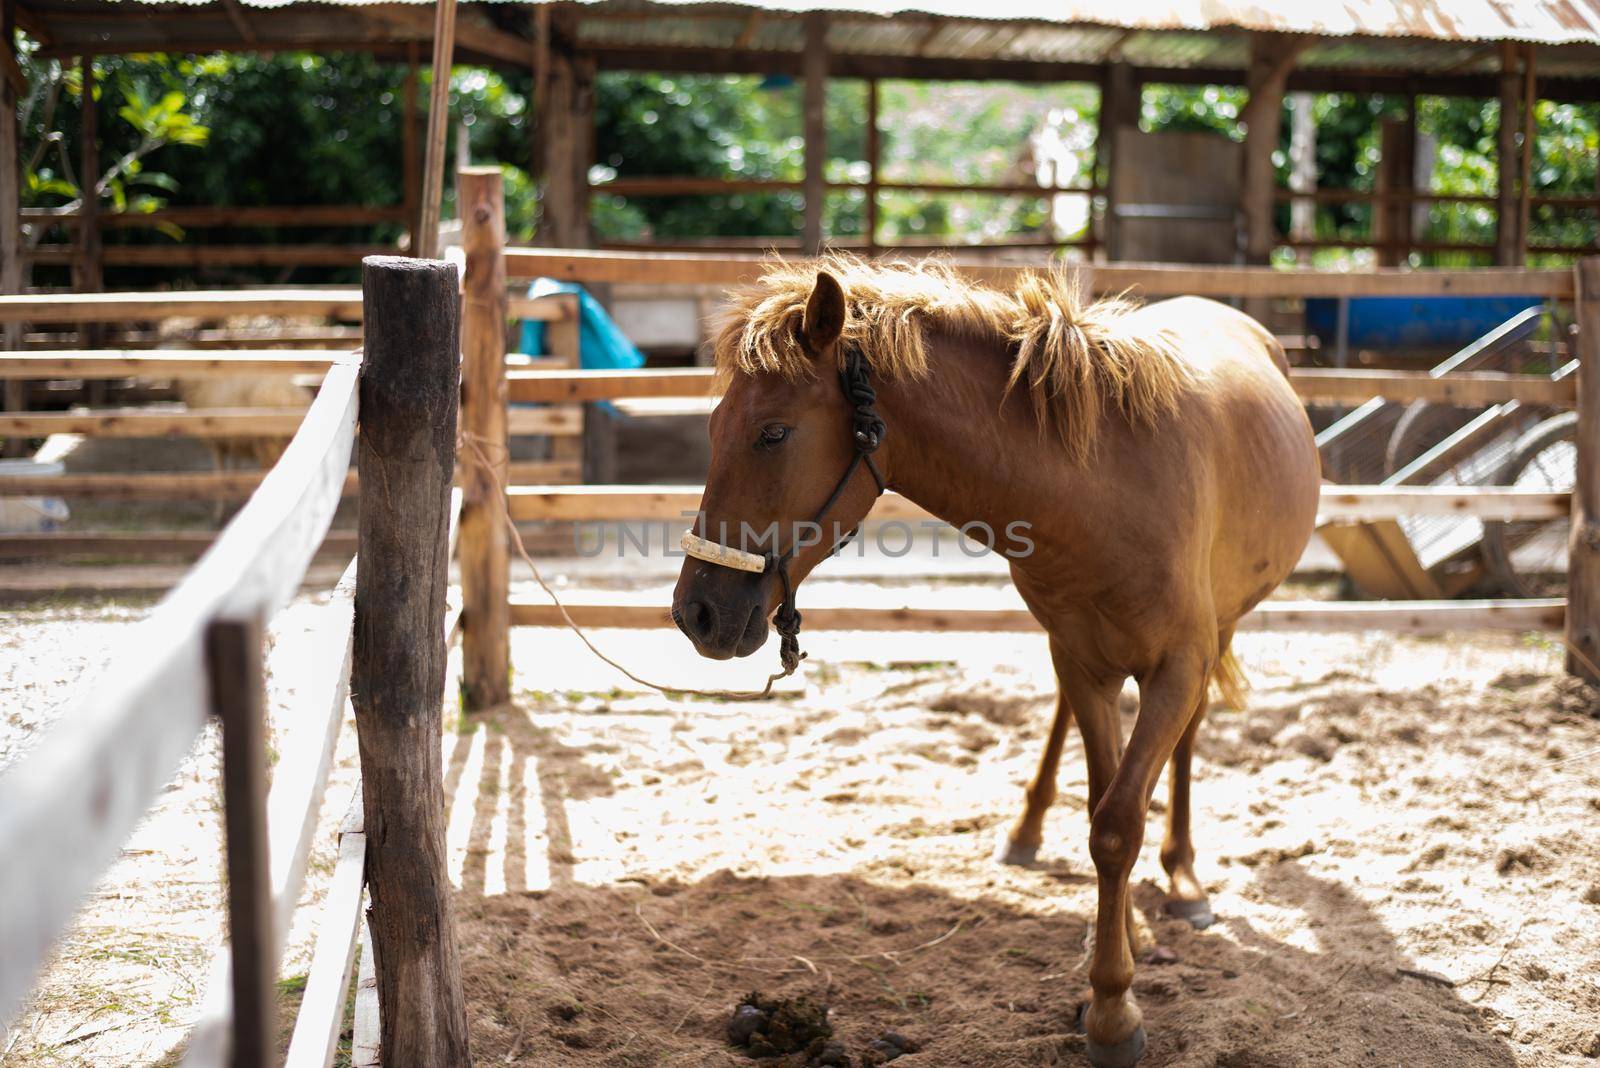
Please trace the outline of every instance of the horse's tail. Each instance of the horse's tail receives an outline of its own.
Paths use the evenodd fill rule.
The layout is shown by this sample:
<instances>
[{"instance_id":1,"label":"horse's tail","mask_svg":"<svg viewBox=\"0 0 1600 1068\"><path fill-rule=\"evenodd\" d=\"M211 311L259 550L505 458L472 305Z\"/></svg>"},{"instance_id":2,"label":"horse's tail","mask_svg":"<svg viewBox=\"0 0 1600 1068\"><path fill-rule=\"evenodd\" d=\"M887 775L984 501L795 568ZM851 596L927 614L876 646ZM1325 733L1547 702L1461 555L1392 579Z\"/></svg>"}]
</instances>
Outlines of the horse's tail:
<instances>
[{"instance_id":1,"label":"horse's tail","mask_svg":"<svg viewBox=\"0 0 1600 1068\"><path fill-rule=\"evenodd\" d=\"M1249 683L1229 643L1222 651L1211 674L1211 683L1222 703L1235 710L1245 710Z\"/></svg>"}]
</instances>

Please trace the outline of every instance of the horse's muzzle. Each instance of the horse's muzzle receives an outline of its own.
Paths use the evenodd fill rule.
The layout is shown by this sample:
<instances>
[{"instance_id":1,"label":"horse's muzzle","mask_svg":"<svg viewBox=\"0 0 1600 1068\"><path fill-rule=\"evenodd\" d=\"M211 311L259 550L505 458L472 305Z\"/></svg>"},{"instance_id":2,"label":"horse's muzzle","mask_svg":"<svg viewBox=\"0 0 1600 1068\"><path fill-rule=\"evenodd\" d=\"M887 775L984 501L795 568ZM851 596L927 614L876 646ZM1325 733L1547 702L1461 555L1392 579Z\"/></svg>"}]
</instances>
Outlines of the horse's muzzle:
<instances>
[{"instance_id":1,"label":"horse's muzzle","mask_svg":"<svg viewBox=\"0 0 1600 1068\"><path fill-rule=\"evenodd\" d=\"M678 584L671 611L672 620L690 640L701 656L720 660L749 656L763 647L768 635L768 617L763 576L728 571L696 582L686 571Z\"/></svg>"}]
</instances>

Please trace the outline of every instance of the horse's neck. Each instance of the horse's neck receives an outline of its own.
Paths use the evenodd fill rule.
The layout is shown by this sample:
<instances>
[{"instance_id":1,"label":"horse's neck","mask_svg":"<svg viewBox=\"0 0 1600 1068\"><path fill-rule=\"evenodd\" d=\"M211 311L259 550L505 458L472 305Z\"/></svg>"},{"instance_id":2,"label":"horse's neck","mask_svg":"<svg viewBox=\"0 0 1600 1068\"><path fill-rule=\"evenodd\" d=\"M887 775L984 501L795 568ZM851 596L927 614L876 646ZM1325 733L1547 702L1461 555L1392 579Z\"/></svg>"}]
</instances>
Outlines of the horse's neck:
<instances>
[{"instance_id":1,"label":"horse's neck","mask_svg":"<svg viewBox=\"0 0 1600 1068\"><path fill-rule=\"evenodd\" d=\"M1038 522L1031 510L1038 497L1034 490L1047 470L1050 485L1057 490L1070 489L1061 480L1072 476L1049 438L1038 435L1023 386L1003 401L1008 364L999 353L987 352L968 339L930 338L930 374L924 380L884 383L879 390L887 438L893 441L889 478L893 489L936 516L953 524L986 523L997 537L1004 537L1006 525L1018 520Z\"/></svg>"}]
</instances>

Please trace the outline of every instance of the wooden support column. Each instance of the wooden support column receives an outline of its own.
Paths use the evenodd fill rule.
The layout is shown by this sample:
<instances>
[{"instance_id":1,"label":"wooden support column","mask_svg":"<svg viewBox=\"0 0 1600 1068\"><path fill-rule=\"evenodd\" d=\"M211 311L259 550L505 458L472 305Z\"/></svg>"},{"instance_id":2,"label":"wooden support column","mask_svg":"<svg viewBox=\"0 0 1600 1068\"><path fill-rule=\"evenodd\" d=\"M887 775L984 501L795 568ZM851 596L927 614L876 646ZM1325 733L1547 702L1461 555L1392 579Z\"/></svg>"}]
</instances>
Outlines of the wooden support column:
<instances>
[{"instance_id":1,"label":"wooden support column","mask_svg":"<svg viewBox=\"0 0 1600 1068\"><path fill-rule=\"evenodd\" d=\"M420 161L418 157L418 118L417 97L419 82L418 46L414 42L409 45L406 71L402 85L403 104L402 113L402 169L404 216L415 246L416 236L421 233L422 221L420 210L421 198L421 184Z\"/></svg>"},{"instance_id":2,"label":"wooden support column","mask_svg":"<svg viewBox=\"0 0 1600 1068\"><path fill-rule=\"evenodd\" d=\"M869 255L876 255L878 248L879 202L879 170L881 158L881 132L879 122L879 79L873 78L867 80L867 105L866 152L868 168L868 180L865 205L865 236Z\"/></svg>"},{"instance_id":3,"label":"wooden support column","mask_svg":"<svg viewBox=\"0 0 1600 1068\"><path fill-rule=\"evenodd\" d=\"M1522 80L1517 69L1518 47L1514 42L1502 42L1500 51L1501 71L1499 78L1499 125L1497 135L1497 160L1498 182L1495 263L1500 266L1515 266L1524 263L1523 249L1524 241L1520 231L1521 211L1517 180L1521 167L1517 136L1522 112Z\"/></svg>"},{"instance_id":4,"label":"wooden support column","mask_svg":"<svg viewBox=\"0 0 1600 1068\"><path fill-rule=\"evenodd\" d=\"M574 76L572 96L574 143L571 153L571 165L574 171L573 184L580 193L573 219L573 247L588 248L594 244L590 224L589 172L595 158L596 146L595 86L597 75L597 61L591 56L576 56L573 65ZM590 288L605 304L609 305L609 286L603 290L591 284Z\"/></svg>"},{"instance_id":5,"label":"wooden support column","mask_svg":"<svg viewBox=\"0 0 1600 1068\"><path fill-rule=\"evenodd\" d=\"M258 619L214 621L206 632L206 654L213 714L220 720L227 868L228 929L231 953L232 1014L230 1068L264 1068L271 1063L277 1038L273 911L268 831L266 818L267 780L266 716L262 629Z\"/></svg>"},{"instance_id":6,"label":"wooden support column","mask_svg":"<svg viewBox=\"0 0 1600 1068\"><path fill-rule=\"evenodd\" d=\"M551 7L546 3L535 7L533 14L533 47L531 61L531 92L528 104L530 157L528 171L536 183L546 172L546 159L544 151L545 125L548 119L547 110L549 99L551 21Z\"/></svg>"},{"instance_id":7,"label":"wooden support column","mask_svg":"<svg viewBox=\"0 0 1600 1068\"><path fill-rule=\"evenodd\" d=\"M368 257L363 263L365 347L360 389L359 467L362 472L351 685L359 738L370 905L368 915L381 1013L381 1050L384 1065L465 1068L470 1065L466 1018L446 858L440 737L447 653L443 626L447 605L449 500L456 453L460 300L454 264L393 257Z\"/></svg>"},{"instance_id":8,"label":"wooden support column","mask_svg":"<svg viewBox=\"0 0 1600 1068\"><path fill-rule=\"evenodd\" d=\"M509 609L509 550L504 508L509 469L505 364L507 318L503 181L499 168L471 168L458 173L463 241L466 263L463 300L462 446L463 500L458 547L462 600L463 658L462 684L466 708L475 712L510 700Z\"/></svg>"},{"instance_id":9,"label":"wooden support column","mask_svg":"<svg viewBox=\"0 0 1600 1068\"><path fill-rule=\"evenodd\" d=\"M1566 630L1568 672L1600 685L1600 256L1580 260L1576 268L1576 341L1578 358L1577 389L1576 477L1571 503Z\"/></svg>"},{"instance_id":10,"label":"wooden support column","mask_svg":"<svg viewBox=\"0 0 1600 1068\"><path fill-rule=\"evenodd\" d=\"M823 241L823 220L826 196L826 92L828 71L827 18L823 12L813 12L805 15L805 41L802 62L804 91L803 106L805 166L803 187L804 207L802 234L802 247L809 256L821 252Z\"/></svg>"},{"instance_id":11,"label":"wooden support column","mask_svg":"<svg viewBox=\"0 0 1600 1068\"><path fill-rule=\"evenodd\" d=\"M19 97L18 87L10 77L0 77L0 294L16 294L24 291L21 237L19 226L21 167L17 113ZM15 67L15 39L14 6L12 0L0 0L0 67L10 70ZM7 410L23 410L27 383L8 381L4 387L4 403ZM20 323L6 323L3 328L4 349L9 350L21 349L25 326ZM27 442L19 435L5 438L3 451L8 458L25 455Z\"/></svg>"},{"instance_id":12,"label":"wooden support column","mask_svg":"<svg viewBox=\"0 0 1600 1068\"><path fill-rule=\"evenodd\" d=\"M549 72L546 97L538 121L542 148L540 154L545 168L544 199L541 217L541 241L556 247L581 248L590 246L588 169L592 159L594 140L593 84L595 69L593 60L575 53L575 12L564 8L554 13L550 21Z\"/></svg>"},{"instance_id":13,"label":"wooden support column","mask_svg":"<svg viewBox=\"0 0 1600 1068\"><path fill-rule=\"evenodd\" d=\"M1519 262L1526 262L1528 247L1531 243L1531 201L1533 193L1533 158L1537 128L1536 123L1537 85L1536 58L1537 46L1531 43L1524 45L1524 79L1522 97L1523 106L1521 126L1522 134L1519 174L1518 236L1521 245Z\"/></svg>"},{"instance_id":14,"label":"wooden support column","mask_svg":"<svg viewBox=\"0 0 1600 1068\"><path fill-rule=\"evenodd\" d=\"M436 0L433 36L432 83L431 87L419 232L413 242L413 254L420 258L431 259L437 255L443 191L447 128L449 123L449 92L453 58L456 5L455 0Z\"/></svg>"},{"instance_id":15,"label":"wooden support column","mask_svg":"<svg viewBox=\"0 0 1600 1068\"><path fill-rule=\"evenodd\" d=\"M94 94L95 84L94 57L86 55L80 59L80 73L82 85L79 176L82 204L80 209L79 232L80 271L78 290L85 292L100 292L103 288L103 269L100 227L98 217L98 186L100 181L98 127L98 109ZM86 343L85 348L97 347Z\"/></svg>"},{"instance_id":16,"label":"wooden support column","mask_svg":"<svg viewBox=\"0 0 1600 1068\"><path fill-rule=\"evenodd\" d=\"M77 287L80 292L101 292L104 287L102 241L98 216L100 170L99 165L98 109L94 94L95 85L94 56L86 55L80 59L80 73L82 85L79 178L81 205L78 231L79 253ZM79 346L88 349L100 348L103 332L101 324L83 324L79 329ZM106 383L101 380L87 383L87 400L92 407L106 404Z\"/></svg>"},{"instance_id":17,"label":"wooden support column","mask_svg":"<svg viewBox=\"0 0 1600 1068\"><path fill-rule=\"evenodd\" d=\"M1372 232L1378 266L1397 266L1406 263L1412 241L1411 229L1412 203L1406 195L1415 188L1415 101L1413 97L1406 119L1383 119L1380 124L1380 157L1374 185L1378 194L1398 194L1392 199L1374 201Z\"/></svg>"},{"instance_id":18,"label":"wooden support column","mask_svg":"<svg viewBox=\"0 0 1600 1068\"><path fill-rule=\"evenodd\" d=\"M1104 207L1098 244L1104 249L1106 259L1121 258L1116 238L1116 145L1119 130L1128 127L1137 127L1142 103L1142 86L1127 63L1119 61L1106 65L1102 73L1100 85L1100 106L1095 145L1095 181L1104 191Z\"/></svg>"},{"instance_id":19,"label":"wooden support column","mask_svg":"<svg viewBox=\"0 0 1600 1068\"><path fill-rule=\"evenodd\" d=\"M1244 224L1244 256L1247 264L1262 265L1269 263L1274 244L1275 171L1272 157L1280 138L1284 96L1288 77L1299 54L1306 46L1306 39L1295 35L1254 33L1248 80L1249 97L1241 117L1246 126L1240 208Z\"/></svg>"}]
</instances>

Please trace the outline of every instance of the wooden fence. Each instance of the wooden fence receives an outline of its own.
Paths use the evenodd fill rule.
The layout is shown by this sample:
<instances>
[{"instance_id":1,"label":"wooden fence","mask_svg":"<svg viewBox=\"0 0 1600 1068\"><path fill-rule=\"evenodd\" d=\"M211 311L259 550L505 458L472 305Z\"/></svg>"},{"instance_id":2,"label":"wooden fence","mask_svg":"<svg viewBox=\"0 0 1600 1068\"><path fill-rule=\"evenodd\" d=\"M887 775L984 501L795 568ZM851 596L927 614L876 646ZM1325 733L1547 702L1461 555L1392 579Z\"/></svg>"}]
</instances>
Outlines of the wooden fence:
<instances>
[{"instance_id":1,"label":"wooden fence","mask_svg":"<svg viewBox=\"0 0 1600 1068\"><path fill-rule=\"evenodd\" d=\"M362 291L342 288L0 296L0 323L71 324L158 322L179 318L214 321L238 316L362 320ZM0 353L0 382L136 380L144 384L246 376L318 379L348 354L330 349L57 349ZM15 440L69 434L97 437L230 439L257 437L288 439L306 416L303 409L273 407L186 409L176 404L31 411L21 405L21 390L7 389L7 409L0 412L0 438ZM225 501L247 498L262 481L262 471L216 470L130 473L0 474L0 496L46 497L88 502ZM24 535L0 534L0 557L167 556L193 557L210 542L209 532L145 530L136 532L55 531ZM505 422L510 435L551 437L550 457L511 463L508 474L524 483L571 483L581 479L582 406L563 404L512 410ZM502 295L508 316L546 324L547 352L524 362L529 367L574 367L577 359L576 302L569 294L534 299ZM349 538L336 530L326 551L340 551ZM359 483L353 471L344 483L343 495L355 495Z\"/></svg>"},{"instance_id":2,"label":"wooden fence","mask_svg":"<svg viewBox=\"0 0 1600 1068\"><path fill-rule=\"evenodd\" d=\"M457 406L456 271L446 264L377 259L366 264L368 335L364 362L351 355L329 359L318 394L283 455L198 563L141 624L76 707L0 780L0 1013L14 1013L61 932L213 716L220 720L226 849L229 946L219 957L183 1064L254 1066L276 1061L275 982L314 835L348 695L356 702L365 789L347 816L286 1063L297 1068L330 1065L342 1025L364 888L370 889L372 958L440 980L423 1041L405 1012L391 1011L374 1034L375 1013L358 1011L356 1045L368 1055L383 1044L405 1063L460 1064L432 1040L444 1035L464 1047L465 1019L444 898L417 920L416 887L444 883L442 812L406 787L408 776L439 776L444 654L460 615L445 595L461 496L450 489ZM318 613L307 640L276 644L268 658L263 630L296 593L345 490L352 452L359 442L361 465L387 476L361 512L360 551ZM265 676L269 672L295 679L270 784L266 783ZM415 923L441 925L447 936L427 946L416 945ZM363 828L379 816L394 845L367 839ZM442 859L419 872L416 852Z\"/></svg>"},{"instance_id":3,"label":"wooden fence","mask_svg":"<svg viewBox=\"0 0 1600 1068\"><path fill-rule=\"evenodd\" d=\"M1327 486L1323 494L1322 517L1366 521L1418 515L1454 515L1503 520L1573 516L1569 598L1463 601L1267 602L1245 619L1240 629L1316 631L1364 629L1428 632L1462 629L1561 630L1564 626L1570 647L1568 669L1591 676L1600 658L1600 536L1589 535L1600 502L1600 374L1556 378L1483 372L1434 377L1424 372L1294 369L1290 381L1307 402L1350 403L1374 398L1470 405L1515 401L1579 410L1577 490L1574 494L1470 487ZM1192 294L1223 298L1396 295L1514 295L1575 304L1580 358L1585 367L1600 361L1600 258L1570 270L1501 269L1346 272L1285 271L1268 268L1102 265L1079 267L1081 283L1095 293L1133 292L1147 298ZM753 255L514 249L504 251L504 264L468 263L468 288L476 267L517 278L544 276L585 283L740 284L758 277L767 258ZM640 397L708 396L715 378L707 369L573 372L536 369L510 372L503 386L464 398L468 425L485 418L472 407L484 402L569 403ZM509 670L507 625L561 626L561 612L543 600L512 599L507 619L497 608L507 588L504 565L475 544L462 543L463 566L493 574L466 592L465 614L480 622L466 633L467 687L489 695L503 692ZM575 487L511 485L504 505L516 521L678 519L697 508L702 487L625 486ZM813 606L806 608L807 622L817 629L945 631L1034 630L1037 624L1026 611L907 607ZM671 625L662 606L622 597L590 597L565 602L573 621L593 627L655 627ZM922 518L921 510L892 494L879 502L872 518ZM976 279L1003 283L1022 268L958 263L958 269ZM463 523L471 523L476 509L492 514L500 505L469 493Z\"/></svg>"}]
</instances>

